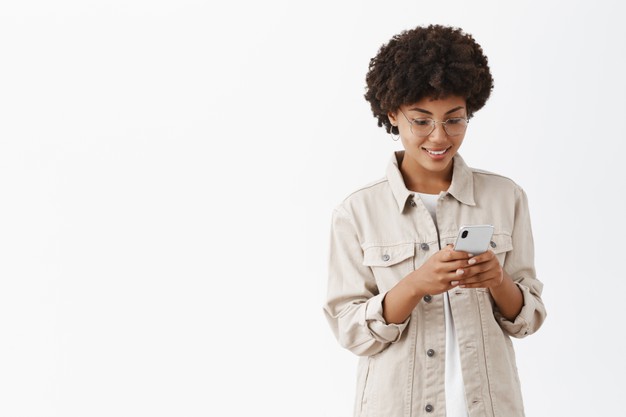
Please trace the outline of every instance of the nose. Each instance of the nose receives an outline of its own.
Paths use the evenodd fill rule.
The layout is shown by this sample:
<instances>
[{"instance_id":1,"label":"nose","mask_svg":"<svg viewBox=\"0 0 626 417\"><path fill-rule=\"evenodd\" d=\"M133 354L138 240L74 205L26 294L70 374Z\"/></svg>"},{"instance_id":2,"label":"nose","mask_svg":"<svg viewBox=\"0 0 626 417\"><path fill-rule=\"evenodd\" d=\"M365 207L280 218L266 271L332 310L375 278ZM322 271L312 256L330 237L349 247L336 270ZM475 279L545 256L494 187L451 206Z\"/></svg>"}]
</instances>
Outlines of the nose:
<instances>
[{"instance_id":1,"label":"nose","mask_svg":"<svg viewBox=\"0 0 626 417\"><path fill-rule=\"evenodd\" d=\"M438 143L446 142L447 140L447 134L444 129L444 127L442 123L437 122L436 124L435 122L435 128L428 137L431 142Z\"/></svg>"}]
</instances>

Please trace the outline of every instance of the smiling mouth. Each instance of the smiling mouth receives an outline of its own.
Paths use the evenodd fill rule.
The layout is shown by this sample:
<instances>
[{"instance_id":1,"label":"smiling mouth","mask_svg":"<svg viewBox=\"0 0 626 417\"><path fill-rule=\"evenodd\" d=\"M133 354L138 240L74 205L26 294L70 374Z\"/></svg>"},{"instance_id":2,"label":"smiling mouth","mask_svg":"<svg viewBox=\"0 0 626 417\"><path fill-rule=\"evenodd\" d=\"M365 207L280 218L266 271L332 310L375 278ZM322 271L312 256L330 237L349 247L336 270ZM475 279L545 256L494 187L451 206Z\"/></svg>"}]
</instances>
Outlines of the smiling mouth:
<instances>
[{"instance_id":1,"label":"smiling mouth","mask_svg":"<svg viewBox=\"0 0 626 417\"><path fill-rule=\"evenodd\" d=\"M451 148L447 148L442 150L431 150L424 148L422 148L430 154L432 155L439 156L444 154Z\"/></svg>"}]
</instances>

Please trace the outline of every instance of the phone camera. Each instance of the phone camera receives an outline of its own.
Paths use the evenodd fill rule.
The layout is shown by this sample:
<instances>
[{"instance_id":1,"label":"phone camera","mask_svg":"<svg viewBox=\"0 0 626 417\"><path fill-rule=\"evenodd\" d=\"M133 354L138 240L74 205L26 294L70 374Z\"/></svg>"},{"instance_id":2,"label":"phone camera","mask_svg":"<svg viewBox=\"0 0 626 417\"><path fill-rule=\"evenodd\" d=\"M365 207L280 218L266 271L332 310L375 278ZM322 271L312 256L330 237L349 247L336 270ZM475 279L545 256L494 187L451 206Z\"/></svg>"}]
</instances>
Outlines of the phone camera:
<instances>
[{"instance_id":1,"label":"phone camera","mask_svg":"<svg viewBox=\"0 0 626 417\"><path fill-rule=\"evenodd\" d=\"M466 238L468 234L468 231L466 230L462 232L461 236L462 238Z\"/></svg>"}]
</instances>

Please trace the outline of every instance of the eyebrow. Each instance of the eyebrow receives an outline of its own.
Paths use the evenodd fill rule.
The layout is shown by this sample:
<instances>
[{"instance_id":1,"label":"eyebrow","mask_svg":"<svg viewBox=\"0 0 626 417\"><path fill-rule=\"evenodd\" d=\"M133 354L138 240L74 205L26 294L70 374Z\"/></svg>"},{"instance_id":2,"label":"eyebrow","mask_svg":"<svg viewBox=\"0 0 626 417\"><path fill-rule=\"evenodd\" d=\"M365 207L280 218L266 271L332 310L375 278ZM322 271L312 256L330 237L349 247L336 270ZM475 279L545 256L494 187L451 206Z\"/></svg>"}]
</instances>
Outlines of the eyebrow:
<instances>
[{"instance_id":1,"label":"eyebrow","mask_svg":"<svg viewBox=\"0 0 626 417\"><path fill-rule=\"evenodd\" d=\"M411 111L416 111L427 114L432 116L434 114L429 111L415 107L408 110ZM462 106L458 106L446 112L445 115L447 115L456 111L465 108Z\"/></svg>"}]
</instances>

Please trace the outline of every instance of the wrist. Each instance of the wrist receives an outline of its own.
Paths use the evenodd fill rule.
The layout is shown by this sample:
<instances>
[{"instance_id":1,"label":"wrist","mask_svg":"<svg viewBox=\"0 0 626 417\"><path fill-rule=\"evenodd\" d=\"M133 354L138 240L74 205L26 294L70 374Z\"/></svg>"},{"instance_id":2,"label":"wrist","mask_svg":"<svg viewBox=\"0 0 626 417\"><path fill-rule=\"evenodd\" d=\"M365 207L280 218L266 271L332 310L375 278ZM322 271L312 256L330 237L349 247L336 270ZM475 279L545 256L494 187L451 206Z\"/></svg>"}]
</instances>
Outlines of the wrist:
<instances>
[{"instance_id":1,"label":"wrist","mask_svg":"<svg viewBox=\"0 0 626 417\"><path fill-rule=\"evenodd\" d=\"M512 279L503 271L502 272L502 278L500 281L500 283L494 286L489 288L492 293L498 293L504 291L506 291L506 288L510 286L510 284L514 284Z\"/></svg>"},{"instance_id":2,"label":"wrist","mask_svg":"<svg viewBox=\"0 0 626 417\"><path fill-rule=\"evenodd\" d=\"M419 280L415 273L418 271L414 271L411 275L407 276L405 280L407 285L407 291L410 295L411 299L416 303L422 300L428 293L421 284L421 280Z\"/></svg>"}]
</instances>

